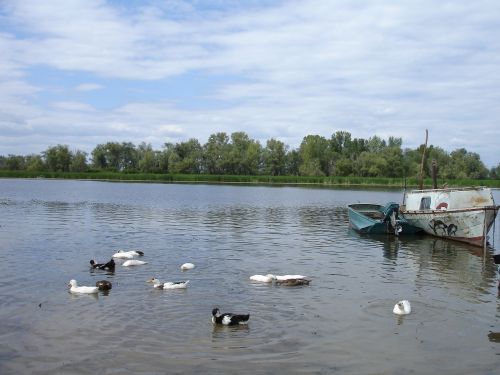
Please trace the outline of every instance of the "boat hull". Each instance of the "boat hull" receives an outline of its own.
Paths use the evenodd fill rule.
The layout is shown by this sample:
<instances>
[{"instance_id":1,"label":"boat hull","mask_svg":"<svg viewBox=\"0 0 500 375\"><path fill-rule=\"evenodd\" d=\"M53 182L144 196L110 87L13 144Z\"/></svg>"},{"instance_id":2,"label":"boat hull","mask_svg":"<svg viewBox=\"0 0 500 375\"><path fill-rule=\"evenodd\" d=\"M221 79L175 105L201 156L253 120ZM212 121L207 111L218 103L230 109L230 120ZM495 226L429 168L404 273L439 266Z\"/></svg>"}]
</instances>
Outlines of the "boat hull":
<instances>
[{"instance_id":1,"label":"boat hull","mask_svg":"<svg viewBox=\"0 0 500 375\"><path fill-rule=\"evenodd\" d=\"M481 207L454 210L408 211L403 211L402 215L406 220L410 224L423 229L428 234L438 237L450 239L467 243L477 246L483 246L487 238L487 235L492 226L498 212L498 206L485 206Z\"/></svg>"},{"instance_id":2,"label":"boat hull","mask_svg":"<svg viewBox=\"0 0 500 375\"><path fill-rule=\"evenodd\" d=\"M461 188L429 189L406 192L404 201L406 204L400 207L401 214L410 224L420 227L427 233L437 237L455 240L483 247L487 241L487 235L493 224L500 206L495 204L491 189L484 187L465 187Z\"/></svg>"},{"instance_id":3,"label":"boat hull","mask_svg":"<svg viewBox=\"0 0 500 375\"><path fill-rule=\"evenodd\" d=\"M357 232L365 234L414 234L423 231L421 229L409 224L404 220L398 220L401 231L397 233L391 222L387 216L387 212L383 210L387 210L387 206L366 203L368 204L353 204L348 206L348 211L350 226ZM393 208L397 209L397 205Z\"/></svg>"}]
</instances>

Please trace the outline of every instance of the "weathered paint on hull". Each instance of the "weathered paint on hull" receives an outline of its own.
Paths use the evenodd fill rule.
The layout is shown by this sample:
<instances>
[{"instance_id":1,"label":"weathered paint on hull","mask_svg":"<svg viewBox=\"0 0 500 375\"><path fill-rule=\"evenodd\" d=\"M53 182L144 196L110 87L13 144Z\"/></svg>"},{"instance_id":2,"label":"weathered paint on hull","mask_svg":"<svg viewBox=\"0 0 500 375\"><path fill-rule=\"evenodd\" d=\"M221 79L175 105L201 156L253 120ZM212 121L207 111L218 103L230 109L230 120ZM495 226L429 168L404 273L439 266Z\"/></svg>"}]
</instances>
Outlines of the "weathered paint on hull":
<instances>
[{"instance_id":1,"label":"weathered paint on hull","mask_svg":"<svg viewBox=\"0 0 500 375\"><path fill-rule=\"evenodd\" d=\"M446 238L463 242L478 246L483 246L487 237L486 237L493 223L498 212L498 206L485 206L487 207L453 210L410 211L402 212L404 218L411 224L421 228L427 233L437 237Z\"/></svg>"}]
</instances>

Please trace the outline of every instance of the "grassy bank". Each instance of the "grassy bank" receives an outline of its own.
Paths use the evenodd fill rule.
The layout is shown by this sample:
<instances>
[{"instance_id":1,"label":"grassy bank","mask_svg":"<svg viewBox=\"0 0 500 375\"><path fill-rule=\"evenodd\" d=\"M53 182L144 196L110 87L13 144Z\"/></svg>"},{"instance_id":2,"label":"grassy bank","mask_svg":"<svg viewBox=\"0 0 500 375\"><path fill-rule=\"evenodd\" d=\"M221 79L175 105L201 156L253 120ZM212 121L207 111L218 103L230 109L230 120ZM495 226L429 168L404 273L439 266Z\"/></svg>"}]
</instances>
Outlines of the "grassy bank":
<instances>
[{"instance_id":1,"label":"grassy bank","mask_svg":"<svg viewBox=\"0 0 500 375\"><path fill-rule=\"evenodd\" d=\"M135 173L103 172L94 171L90 172L46 172L24 171L12 171L0 170L0 178L45 178L112 181L132 181L170 183L229 183L260 184L295 185L304 184L326 186L357 186L390 187L394 188L405 187L405 178L380 178L358 177L342 177L338 176L322 177L287 176L256 176L222 175L178 174ZM473 180L469 179L457 180L446 180L439 179L439 187L446 183L449 187L456 186L487 186L500 189L500 180ZM418 184L417 178L407 178L406 183L409 188L416 188ZM432 179L426 179L423 185L427 188L432 186Z\"/></svg>"}]
</instances>

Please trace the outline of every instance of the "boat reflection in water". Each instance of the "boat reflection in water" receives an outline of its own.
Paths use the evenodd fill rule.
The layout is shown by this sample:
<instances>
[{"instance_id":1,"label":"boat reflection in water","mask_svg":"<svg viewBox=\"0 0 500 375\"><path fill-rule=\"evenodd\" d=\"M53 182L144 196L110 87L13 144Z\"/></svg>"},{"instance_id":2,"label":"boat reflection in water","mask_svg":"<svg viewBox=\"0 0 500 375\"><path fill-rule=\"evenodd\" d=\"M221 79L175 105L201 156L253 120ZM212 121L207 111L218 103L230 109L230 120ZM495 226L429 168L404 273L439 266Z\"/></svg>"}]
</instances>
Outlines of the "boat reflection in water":
<instances>
[{"instance_id":1,"label":"boat reflection in water","mask_svg":"<svg viewBox=\"0 0 500 375\"><path fill-rule=\"evenodd\" d=\"M349 228L348 235L362 240L370 254L372 259L378 255L376 249L380 247L384 259L394 268L401 267L411 269L414 274L416 284L423 281L440 284L447 287L453 285L459 290L470 291L478 288L486 290L497 283L497 268L493 260L494 249L490 247L482 248L465 243L451 241L422 234L410 236L373 235L361 234ZM409 271L407 277L411 277Z\"/></svg>"}]
</instances>

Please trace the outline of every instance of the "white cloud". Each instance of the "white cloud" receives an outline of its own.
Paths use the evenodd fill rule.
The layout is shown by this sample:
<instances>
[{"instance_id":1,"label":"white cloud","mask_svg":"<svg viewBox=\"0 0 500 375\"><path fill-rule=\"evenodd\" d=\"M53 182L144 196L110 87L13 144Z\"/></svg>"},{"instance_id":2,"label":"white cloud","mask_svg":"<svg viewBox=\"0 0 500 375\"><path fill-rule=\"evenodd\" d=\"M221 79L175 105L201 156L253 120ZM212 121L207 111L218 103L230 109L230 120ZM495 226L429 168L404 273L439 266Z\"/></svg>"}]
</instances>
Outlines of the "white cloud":
<instances>
[{"instance_id":1,"label":"white cloud","mask_svg":"<svg viewBox=\"0 0 500 375\"><path fill-rule=\"evenodd\" d=\"M500 139L496 124L500 115L500 69L500 3L493 1L438 3L429 0L417 2L369 1L289 1L263 6L256 2L245 5L235 2L220 2L215 10L202 10L197 2L149 2L147 6L133 8L121 2L98 0L68 0L35 2L5 1L0 33L0 125L30 124L33 133L50 135L65 143L78 139L90 149L98 143L119 138L137 142L158 138L157 143L182 141L194 137L203 142L214 132L246 131L249 135L262 141L271 137L281 138L295 148L306 134L318 134L328 137L337 130L348 130L356 137L368 138L376 134L403 137L405 146L414 148L423 142L425 128L430 129L430 142L448 150L462 147L479 153L488 165L496 165L500 159L494 140ZM88 97L52 97L48 104L39 99L50 84L31 78L32 68L43 66L71 77L68 87ZM120 92L137 92L125 104L106 105L107 110L98 110L94 102L85 102L110 83ZM203 93L186 94L193 84L193 73L209 84ZM146 89L134 87L130 82L147 81L158 96L152 100ZM173 77L184 84L178 97L167 80ZM0 138L0 154L14 149L12 139L4 143ZM18 142L17 152L22 153L22 142ZM199 100L213 102L209 108Z\"/></svg>"},{"instance_id":2,"label":"white cloud","mask_svg":"<svg viewBox=\"0 0 500 375\"><path fill-rule=\"evenodd\" d=\"M99 90L103 89L103 86L99 84L93 83L82 83L84 84L80 84L74 88L78 91L85 91L83 92Z\"/></svg>"},{"instance_id":3,"label":"white cloud","mask_svg":"<svg viewBox=\"0 0 500 375\"><path fill-rule=\"evenodd\" d=\"M95 109L91 106L87 104L79 102L69 101L64 101L60 102L55 102L50 105L57 110L72 111L91 111Z\"/></svg>"}]
</instances>

